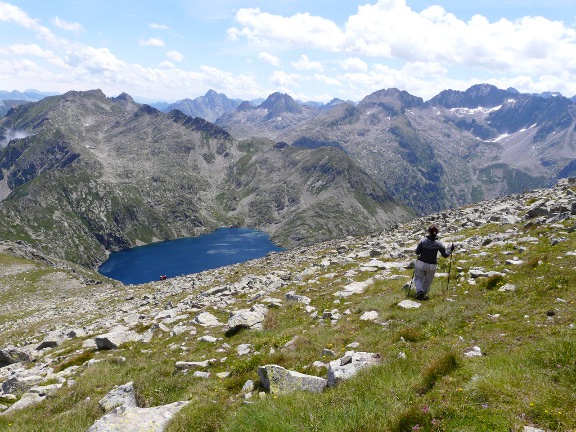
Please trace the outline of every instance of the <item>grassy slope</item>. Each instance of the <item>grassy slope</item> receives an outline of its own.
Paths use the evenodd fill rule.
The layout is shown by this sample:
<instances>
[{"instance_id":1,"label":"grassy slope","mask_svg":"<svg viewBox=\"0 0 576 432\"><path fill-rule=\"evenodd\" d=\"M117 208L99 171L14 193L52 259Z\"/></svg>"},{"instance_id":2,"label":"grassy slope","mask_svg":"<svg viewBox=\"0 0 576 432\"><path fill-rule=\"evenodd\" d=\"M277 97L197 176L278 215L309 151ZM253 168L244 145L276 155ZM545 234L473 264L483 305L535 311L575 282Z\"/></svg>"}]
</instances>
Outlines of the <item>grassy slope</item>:
<instances>
[{"instance_id":1,"label":"grassy slope","mask_svg":"<svg viewBox=\"0 0 576 432\"><path fill-rule=\"evenodd\" d=\"M316 268L315 274L273 295L278 298L291 289L312 298L319 311L335 309L351 311L335 325L310 317L299 304L286 304L269 312L263 332L242 332L225 337L222 330L204 331L224 339L215 345L197 341L204 328L196 336L186 335L156 338L149 344L132 344L113 352L95 352L80 348L81 341L70 342L52 355L61 369L94 357L103 361L76 374L74 386L63 388L37 406L0 419L0 430L21 431L84 431L102 414L97 403L113 386L134 380L141 405L153 406L185 399L193 401L172 421L169 431L335 431L410 431L415 430L490 431L521 430L527 424L550 430L567 431L576 429L576 341L574 337L576 257L567 253L576 251L576 233L566 230L575 224L570 219L561 226L537 226L521 234L539 238L537 243L521 243L525 251L496 243L456 254L452 263L451 285L446 292L446 277L436 277L430 300L417 310L402 310L395 305L406 296L401 288L412 272L405 270L394 271L403 277L378 279L364 294L354 295L335 305L333 292L350 281L343 274L358 264L336 264ZM324 376L326 370L310 366L315 360L330 361L319 354L327 347L342 355L352 341L360 342L358 350L382 353L383 365L362 371L357 377L319 395L297 394L260 399L256 396L245 405L239 391L248 378L257 381L256 366L273 363L310 374ZM263 273L278 269L297 272L321 262L324 256L332 254L332 245L318 252L315 262L299 263L269 259L216 271L222 281L234 282L247 274ZM214 376L205 380L174 372L176 360L228 359L207 368ZM475 285L460 276L476 265L495 271L510 269L504 278L480 279ZM490 224L478 229L460 231L461 239L509 229L511 227ZM239 357L234 347L249 342L259 354ZM360 314L373 309L379 312L378 323L359 321ZM483 357L467 358L462 353L475 346L482 348ZM509 282L517 286L516 292L499 292L497 287ZM551 248L549 237L560 233L566 240ZM515 267L504 263L516 254L525 263ZM218 380L214 373L230 370L230 377ZM280 349L297 334L292 350ZM225 321L228 314L221 310L209 310ZM227 352L217 351L224 341L233 347ZM153 286L134 287L141 293L154 290ZM448 271L448 260L442 260L439 272ZM366 279L370 274L359 272L353 280ZM357 239L358 245L366 243L366 239Z\"/></svg>"}]
</instances>

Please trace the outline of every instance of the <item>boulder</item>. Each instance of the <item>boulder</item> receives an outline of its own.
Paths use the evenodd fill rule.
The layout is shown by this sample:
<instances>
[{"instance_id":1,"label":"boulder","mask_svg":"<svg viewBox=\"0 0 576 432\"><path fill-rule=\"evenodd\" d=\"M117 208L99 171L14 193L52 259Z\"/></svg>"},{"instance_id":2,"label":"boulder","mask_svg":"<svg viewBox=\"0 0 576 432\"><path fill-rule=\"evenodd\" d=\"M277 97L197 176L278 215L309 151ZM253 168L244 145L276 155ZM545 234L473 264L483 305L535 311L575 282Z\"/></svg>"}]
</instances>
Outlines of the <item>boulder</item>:
<instances>
[{"instance_id":1,"label":"boulder","mask_svg":"<svg viewBox=\"0 0 576 432\"><path fill-rule=\"evenodd\" d=\"M251 380L247 380L244 384L241 390L241 394L245 394L253 392L255 389L255 385L253 381Z\"/></svg>"},{"instance_id":2,"label":"boulder","mask_svg":"<svg viewBox=\"0 0 576 432\"><path fill-rule=\"evenodd\" d=\"M11 346L6 348L0 349L0 367L8 366L8 365L21 362L27 362L34 361L35 357L29 352L25 350Z\"/></svg>"},{"instance_id":3,"label":"boulder","mask_svg":"<svg viewBox=\"0 0 576 432\"><path fill-rule=\"evenodd\" d=\"M328 369L328 377L327 384L331 387L344 380L349 379L356 375L361 369L381 363L382 359L380 354L374 353L360 352L348 351L344 357L330 362Z\"/></svg>"},{"instance_id":4,"label":"boulder","mask_svg":"<svg viewBox=\"0 0 576 432\"><path fill-rule=\"evenodd\" d=\"M9 378L2 383L1 388L4 394L8 394L21 395L27 392L29 389L43 381L45 381L43 377L35 375L27 376L22 376L16 375Z\"/></svg>"},{"instance_id":5,"label":"boulder","mask_svg":"<svg viewBox=\"0 0 576 432\"><path fill-rule=\"evenodd\" d=\"M377 319L379 315L377 311L368 311L366 312L360 316L360 320L373 321Z\"/></svg>"},{"instance_id":6,"label":"boulder","mask_svg":"<svg viewBox=\"0 0 576 432\"><path fill-rule=\"evenodd\" d=\"M197 324L202 326L207 327L221 326L222 324L218 319L218 318L208 312L201 312L193 318L193 322Z\"/></svg>"},{"instance_id":7,"label":"boulder","mask_svg":"<svg viewBox=\"0 0 576 432\"><path fill-rule=\"evenodd\" d=\"M123 406L118 407L98 420L89 428L88 432L139 432L143 431L152 432L162 432L173 416L189 403L187 400L166 405L148 408L129 407Z\"/></svg>"},{"instance_id":8,"label":"boulder","mask_svg":"<svg viewBox=\"0 0 576 432\"><path fill-rule=\"evenodd\" d=\"M258 367L258 373L261 382L265 390L271 394L285 394L297 391L305 391L318 393L323 391L327 384L326 379L314 376L303 374L295 371L291 371L277 365L266 365Z\"/></svg>"},{"instance_id":9,"label":"boulder","mask_svg":"<svg viewBox=\"0 0 576 432\"><path fill-rule=\"evenodd\" d=\"M189 362L185 361L178 361L175 365L176 369L182 370L202 368L205 368L217 362L217 359L207 359L209 360L201 361L193 361Z\"/></svg>"},{"instance_id":10,"label":"boulder","mask_svg":"<svg viewBox=\"0 0 576 432\"><path fill-rule=\"evenodd\" d=\"M46 398L35 393L25 393L20 399L12 405L6 410L0 413L0 416L8 414L18 410L20 410L36 404L44 400Z\"/></svg>"},{"instance_id":11,"label":"boulder","mask_svg":"<svg viewBox=\"0 0 576 432\"><path fill-rule=\"evenodd\" d=\"M484 270L480 268L472 268L469 270L470 276L470 277L475 279L481 277L488 277L488 273Z\"/></svg>"},{"instance_id":12,"label":"boulder","mask_svg":"<svg viewBox=\"0 0 576 432\"><path fill-rule=\"evenodd\" d=\"M470 358L475 357L479 357L483 356L483 354L480 347L476 346L466 350L464 353L465 356Z\"/></svg>"},{"instance_id":13,"label":"boulder","mask_svg":"<svg viewBox=\"0 0 576 432\"><path fill-rule=\"evenodd\" d=\"M32 387L29 389L29 393L35 393L41 396L46 396L53 393L59 389L62 388L63 384L62 383L58 383L56 384L51 384L43 386L36 386Z\"/></svg>"},{"instance_id":14,"label":"boulder","mask_svg":"<svg viewBox=\"0 0 576 432\"><path fill-rule=\"evenodd\" d=\"M248 309L243 309L232 312L227 324L231 329L234 328L241 327L251 329L263 329L263 322L268 311L268 308L261 304L257 304Z\"/></svg>"},{"instance_id":15,"label":"boulder","mask_svg":"<svg viewBox=\"0 0 576 432\"><path fill-rule=\"evenodd\" d=\"M41 350L47 348L54 348L60 345L68 339L67 332L63 331L55 331L49 333L36 348L36 350Z\"/></svg>"},{"instance_id":16,"label":"boulder","mask_svg":"<svg viewBox=\"0 0 576 432\"><path fill-rule=\"evenodd\" d=\"M119 406L132 407L137 407L136 396L133 384L133 382L129 382L129 383L119 386L114 387L110 392L99 401L99 405L107 412Z\"/></svg>"},{"instance_id":17,"label":"boulder","mask_svg":"<svg viewBox=\"0 0 576 432\"><path fill-rule=\"evenodd\" d=\"M335 352L332 350L327 348L323 348L320 354L323 357L336 357L336 352Z\"/></svg>"},{"instance_id":18,"label":"boulder","mask_svg":"<svg viewBox=\"0 0 576 432\"><path fill-rule=\"evenodd\" d=\"M374 283L374 279L370 279L360 282L353 282L345 286L342 291L338 291L333 295L340 297L346 297L350 296L354 294L360 294L364 292L368 287Z\"/></svg>"},{"instance_id":19,"label":"boulder","mask_svg":"<svg viewBox=\"0 0 576 432\"><path fill-rule=\"evenodd\" d=\"M121 345L128 342L136 342L142 340L142 336L135 332L124 328L119 328L109 333L98 336L94 339L98 350L104 350L117 349Z\"/></svg>"},{"instance_id":20,"label":"boulder","mask_svg":"<svg viewBox=\"0 0 576 432\"><path fill-rule=\"evenodd\" d=\"M308 297L295 294L294 290L289 292L285 294L285 299L288 301L292 301L302 303L308 305L311 301L312 300Z\"/></svg>"},{"instance_id":21,"label":"boulder","mask_svg":"<svg viewBox=\"0 0 576 432\"><path fill-rule=\"evenodd\" d=\"M534 218L538 217L547 216L551 213L550 212L548 208L541 204L537 204L530 208L527 212L527 216L530 218Z\"/></svg>"},{"instance_id":22,"label":"boulder","mask_svg":"<svg viewBox=\"0 0 576 432\"><path fill-rule=\"evenodd\" d=\"M512 292L516 290L516 286L512 284L509 283L504 285L497 290L500 292Z\"/></svg>"},{"instance_id":23,"label":"boulder","mask_svg":"<svg viewBox=\"0 0 576 432\"><path fill-rule=\"evenodd\" d=\"M421 307L421 303L410 300L402 300L402 301L398 303L398 306L404 309L416 309Z\"/></svg>"},{"instance_id":24,"label":"boulder","mask_svg":"<svg viewBox=\"0 0 576 432\"><path fill-rule=\"evenodd\" d=\"M522 220L521 219L513 215L503 215L500 223L503 225L510 224L516 224L520 222Z\"/></svg>"},{"instance_id":25,"label":"boulder","mask_svg":"<svg viewBox=\"0 0 576 432\"><path fill-rule=\"evenodd\" d=\"M373 267L378 269L382 269L387 268L387 266L391 263L386 263L380 260L374 259L373 259L364 265L366 267Z\"/></svg>"},{"instance_id":26,"label":"boulder","mask_svg":"<svg viewBox=\"0 0 576 432\"><path fill-rule=\"evenodd\" d=\"M237 348L237 352L239 356L246 355L250 353L252 349L252 345L250 344L240 344Z\"/></svg>"}]
</instances>

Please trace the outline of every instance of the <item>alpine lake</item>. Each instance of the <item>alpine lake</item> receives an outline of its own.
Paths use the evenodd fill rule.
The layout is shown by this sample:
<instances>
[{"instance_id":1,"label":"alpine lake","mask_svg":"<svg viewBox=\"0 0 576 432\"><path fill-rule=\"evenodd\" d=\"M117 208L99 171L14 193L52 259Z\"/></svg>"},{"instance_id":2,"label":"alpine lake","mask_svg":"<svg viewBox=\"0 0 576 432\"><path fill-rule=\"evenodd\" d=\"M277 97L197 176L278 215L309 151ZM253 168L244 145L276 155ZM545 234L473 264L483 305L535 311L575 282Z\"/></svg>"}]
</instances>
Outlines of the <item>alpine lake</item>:
<instances>
[{"instance_id":1,"label":"alpine lake","mask_svg":"<svg viewBox=\"0 0 576 432\"><path fill-rule=\"evenodd\" d=\"M109 258L98 269L99 273L113 279L118 280L126 284L140 284L183 275L190 274L263 257L270 252L277 252L285 250L273 244L267 233L245 228L220 228L213 232L196 237L179 239L154 243L110 254Z\"/></svg>"}]
</instances>

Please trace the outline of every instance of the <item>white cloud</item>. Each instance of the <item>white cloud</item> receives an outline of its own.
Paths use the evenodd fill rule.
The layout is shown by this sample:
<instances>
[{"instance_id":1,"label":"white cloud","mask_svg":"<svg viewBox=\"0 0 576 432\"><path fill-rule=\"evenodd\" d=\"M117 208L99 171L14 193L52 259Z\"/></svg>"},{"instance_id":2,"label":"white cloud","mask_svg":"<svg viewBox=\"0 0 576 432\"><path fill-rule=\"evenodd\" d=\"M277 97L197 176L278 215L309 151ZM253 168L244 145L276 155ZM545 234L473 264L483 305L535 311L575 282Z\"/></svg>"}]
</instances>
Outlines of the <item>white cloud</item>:
<instances>
[{"instance_id":1,"label":"white cloud","mask_svg":"<svg viewBox=\"0 0 576 432\"><path fill-rule=\"evenodd\" d=\"M437 6L432 6L420 12L415 12L406 4L406 0L380 0L375 3L358 7L357 13L349 17L343 28L338 27L333 21L307 14L296 14L288 17L262 12L258 9L240 9L235 16L239 26L229 29L231 40L245 39L250 43L262 45L282 45L352 54L356 57L396 58L409 62L434 62L446 65L460 65L494 71L536 74L545 71L551 74L566 67L576 72L576 30L558 21L552 21L542 17L527 17L514 21L503 19L493 22L477 14L467 22Z\"/></svg>"},{"instance_id":2,"label":"white cloud","mask_svg":"<svg viewBox=\"0 0 576 432\"><path fill-rule=\"evenodd\" d=\"M174 61L179 62L183 61L184 59L184 55L175 50L171 50L166 53L167 56Z\"/></svg>"},{"instance_id":3,"label":"white cloud","mask_svg":"<svg viewBox=\"0 0 576 432\"><path fill-rule=\"evenodd\" d=\"M4 55L22 57L29 56L47 60L51 64L65 68L69 67L64 60L56 55L55 55L53 51L42 48L36 44L15 44L7 47L0 47L0 54Z\"/></svg>"},{"instance_id":4,"label":"white cloud","mask_svg":"<svg viewBox=\"0 0 576 432\"><path fill-rule=\"evenodd\" d=\"M396 88L407 91L416 96L428 99L448 88L459 90L464 90L479 81L470 82L463 80L452 80L446 76L446 70L433 63L414 62L416 63L408 63L397 69L383 64L376 65L369 71L348 72L338 75L337 79L341 83L340 92L348 98L353 99L367 95L375 91L386 88Z\"/></svg>"},{"instance_id":5,"label":"white cloud","mask_svg":"<svg viewBox=\"0 0 576 432\"><path fill-rule=\"evenodd\" d=\"M361 59L357 57L351 57L344 60L340 63L342 68L345 70L358 71L367 71L368 69L368 64L364 61Z\"/></svg>"},{"instance_id":6,"label":"white cloud","mask_svg":"<svg viewBox=\"0 0 576 432\"><path fill-rule=\"evenodd\" d=\"M0 21L7 22L12 22L21 26L25 28L32 29L40 27L37 22L37 21L29 17L23 10L18 7L4 2L0 2Z\"/></svg>"},{"instance_id":7,"label":"white cloud","mask_svg":"<svg viewBox=\"0 0 576 432\"><path fill-rule=\"evenodd\" d=\"M274 66L279 66L280 64L280 60L278 57L266 52L260 52L258 56L258 59L264 62Z\"/></svg>"},{"instance_id":8,"label":"white cloud","mask_svg":"<svg viewBox=\"0 0 576 432\"><path fill-rule=\"evenodd\" d=\"M310 61L308 57L305 55L301 55L298 61L290 63L295 69L300 70L316 70L321 72L323 71L323 67L321 63L317 61Z\"/></svg>"},{"instance_id":9,"label":"white cloud","mask_svg":"<svg viewBox=\"0 0 576 432\"><path fill-rule=\"evenodd\" d=\"M157 67L147 67L137 64L125 62L118 58L108 48L96 48L55 36L50 30L40 25L19 8L0 1L0 22L7 22L30 30L38 40L38 44L22 43L0 48L0 81L8 88L45 88L48 82L51 91L85 90L99 88L108 94L117 94L126 91L135 96L157 97L163 100L175 100L197 94L198 89L211 88L234 97L243 97L247 99L267 93L261 86L257 77L251 74L231 73L203 65L198 71L183 70L176 67L170 62L163 62ZM172 57L179 57L174 50Z\"/></svg>"},{"instance_id":10,"label":"white cloud","mask_svg":"<svg viewBox=\"0 0 576 432\"><path fill-rule=\"evenodd\" d=\"M22 27L33 31L39 39L51 43L57 43L62 40L58 38L47 28L38 24L37 20L30 18L27 13L18 7L4 2L0 2L0 21L11 23L13 23Z\"/></svg>"},{"instance_id":11,"label":"white cloud","mask_svg":"<svg viewBox=\"0 0 576 432\"><path fill-rule=\"evenodd\" d=\"M325 18L312 16L307 13L299 13L289 18L262 12L256 8L249 9L240 9L236 15L236 21L240 24L241 28L234 27L228 30L230 40L235 41L243 37L254 43L267 46L279 43L297 47L310 46L328 50L334 50L343 43L343 34L336 24Z\"/></svg>"},{"instance_id":12,"label":"white cloud","mask_svg":"<svg viewBox=\"0 0 576 432\"><path fill-rule=\"evenodd\" d=\"M144 46L151 46L162 47L165 45L162 39L156 38L150 38L146 40L141 40L139 41L139 45Z\"/></svg>"},{"instance_id":13,"label":"white cloud","mask_svg":"<svg viewBox=\"0 0 576 432\"><path fill-rule=\"evenodd\" d=\"M158 30L168 30L171 28L165 25L154 23L150 23L149 26L150 28Z\"/></svg>"},{"instance_id":14,"label":"white cloud","mask_svg":"<svg viewBox=\"0 0 576 432\"><path fill-rule=\"evenodd\" d=\"M315 74L314 77L315 80L319 81L331 86L340 86L342 85L340 81L338 79L334 78L321 74Z\"/></svg>"},{"instance_id":15,"label":"white cloud","mask_svg":"<svg viewBox=\"0 0 576 432\"><path fill-rule=\"evenodd\" d=\"M302 76L298 74L289 74L283 71L276 71L272 73L270 78L270 82L275 85L283 87L293 86L297 88L300 84L300 80L302 79Z\"/></svg>"},{"instance_id":16,"label":"white cloud","mask_svg":"<svg viewBox=\"0 0 576 432\"><path fill-rule=\"evenodd\" d=\"M71 23L59 18L57 15L52 21L55 26L59 28L64 30L69 31L77 35L81 34L84 30L83 26L79 23Z\"/></svg>"}]
</instances>

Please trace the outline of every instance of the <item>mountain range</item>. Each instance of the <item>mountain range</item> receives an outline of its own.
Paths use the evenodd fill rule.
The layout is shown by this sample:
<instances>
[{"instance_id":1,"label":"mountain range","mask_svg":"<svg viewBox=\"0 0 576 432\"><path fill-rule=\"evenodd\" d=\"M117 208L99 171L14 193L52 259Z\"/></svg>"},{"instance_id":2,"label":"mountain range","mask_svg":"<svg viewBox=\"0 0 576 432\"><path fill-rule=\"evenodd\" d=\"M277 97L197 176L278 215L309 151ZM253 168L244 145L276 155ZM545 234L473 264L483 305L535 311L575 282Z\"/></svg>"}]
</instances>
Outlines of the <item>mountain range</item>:
<instances>
[{"instance_id":1,"label":"mountain range","mask_svg":"<svg viewBox=\"0 0 576 432\"><path fill-rule=\"evenodd\" d=\"M551 186L557 179L574 174L576 166L573 130L576 126L574 103L563 96L525 95L513 90L502 90L486 84L474 86L465 91L445 90L427 102L406 92L395 89L380 90L366 97L358 103L342 102L329 109L317 109L296 103L289 95L276 93L258 106L242 104L234 111L222 115L215 123L239 139L261 136L306 148L334 147L342 149L379 184L387 189L398 200L424 214L533 188Z\"/></svg>"},{"instance_id":2,"label":"mountain range","mask_svg":"<svg viewBox=\"0 0 576 432\"><path fill-rule=\"evenodd\" d=\"M413 216L413 212L393 200L384 188L375 183L345 152L333 147L309 149L262 138L238 140L225 130L203 119L190 117L177 110L164 113L150 106L138 104L126 93L110 99L98 90L47 97L38 102L12 108L0 122L0 139L6 143L0 151L0 234L4 239L24 240L56 256L94 268L106 258L108 252L160 240L197 235L224 225L239 225L262 229L270 233L276 243L289 247L337 237L367 233L394 225Z\"/></svg>"},{"instance_id":3,"label":"mountain range","mask_svg":"<svg viewBox=\"0 0 576 432\"><path fill-rule=\"evenodd\" d=\"M328 105L298 102L286 94L274 93L260 103L235 101L213 91L195 100L186 100L161 110L137 103L127 94L108 99L101 91L71 92L13 108L0 120L0 168L0 232L7 238L46 243L69 259L78 260L78 251L87 265L95 266L111 251L163 239L196 235L222 225L242 225L267 230L275 242L288 247L350 234L358 234L385 228L417 214L422 215L526 190L545 187L576 173L575 103L558 94L531 95L479 83L465 91L445 90L428 101L397 89L383 89L369 95L357 103L335 99Z\"/></svg>"}]
</instances>

